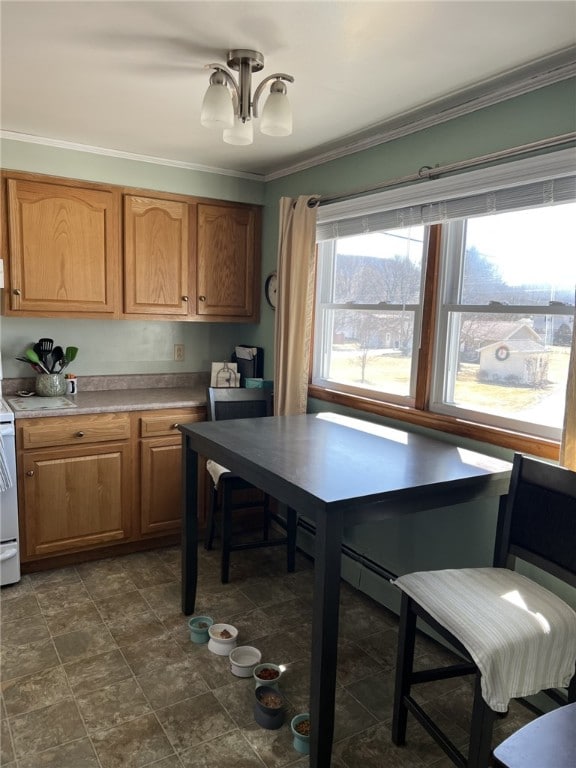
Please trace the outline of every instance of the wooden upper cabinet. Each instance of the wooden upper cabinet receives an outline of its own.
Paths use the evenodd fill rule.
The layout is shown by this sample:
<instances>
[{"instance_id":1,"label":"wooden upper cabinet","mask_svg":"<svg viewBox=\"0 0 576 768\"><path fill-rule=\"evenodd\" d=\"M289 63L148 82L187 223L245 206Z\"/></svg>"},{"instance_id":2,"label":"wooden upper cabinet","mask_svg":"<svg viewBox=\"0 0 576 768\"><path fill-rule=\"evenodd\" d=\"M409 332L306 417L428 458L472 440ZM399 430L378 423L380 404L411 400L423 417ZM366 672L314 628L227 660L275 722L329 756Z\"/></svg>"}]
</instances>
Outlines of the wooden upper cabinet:
<instances>
[{"instance_id":1,"label":"wooden upper cabinet","mask_svg":"<svg viewBox=\"0 0 576 768\"><path fill-rule=\"evenodd\" d=\"M185 202L127 195L124 199L124 313L129 314L158 314L186 318L190 312L189 291L189 217L188 206Z\"/></svg>"},{"instance_id":2,"label":"wooden upper cabinet","mask_svg":"<svg viewBox=\"0 0 576 768\"><path fill-rule=\"evenodd\" d=\"M196 313L201 318L211 319L215 317L257 321L259 312L260 248L260 211L257 207L211 204L199 204L197 208L197 290Z\"/></svg>"},{"instance_id":3,"label":"wooden upper cabinet","mask_svg":"<svg viewBox=\"0 0 576 768\"><path fill-rule=\"evenodd\" d=\"M257 322L259 318L260 287L261 206L159 192L130 187L117 187L68 179L9 171L0 173L2 255L6 257L7 284L1 312L13 316L147 319L211 322Z\"/></svg>"},{"instance_id":4,"label":"wooden upper cabinet","mask_svg":"<svg viewBox=\"0 0 576 768\"><path fill-rule=\"evenodd\" d=\"M117 316L119 299L119 196L116 192L87 187L8 178L10 303L6 308L7 314L13 313L40 314L44 316Z\"/></svg>"}]
</instances>

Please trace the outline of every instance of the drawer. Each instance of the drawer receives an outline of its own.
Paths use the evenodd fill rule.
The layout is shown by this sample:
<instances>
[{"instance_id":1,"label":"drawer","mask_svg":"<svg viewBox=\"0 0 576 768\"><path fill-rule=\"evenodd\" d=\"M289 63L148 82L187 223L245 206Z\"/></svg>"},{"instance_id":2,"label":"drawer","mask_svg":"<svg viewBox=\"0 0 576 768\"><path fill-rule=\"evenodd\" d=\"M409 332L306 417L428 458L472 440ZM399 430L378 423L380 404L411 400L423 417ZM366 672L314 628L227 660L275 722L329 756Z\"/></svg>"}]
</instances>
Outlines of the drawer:
<instances>
[{"instance_id":1,"label":"drawer","mask_svg":"<svg viewBox=\"0 0 576 768\"><path fill-rule=\"evenodd\" d=\"M34 419L19 426L20 440L20 447L25 450L51 446L74 445L85 443L96 443L108 441L126 440L130 438L130 420L128 414L120 413L107 413L70 417L55 417Z\"/></svg>"},{"instance_id":2,"label":"drawer","mask_svg":"<svg viewBox=\"0 0 576 768\"><path fill-rule=\"evenodd\" d=\"M183 424L204 421L206 415L205 408L201 407L195 408L162 410L148 413L140 417L140 436L144 438L149 437L169 436L170 435L179 434L178 429L178 424Z\"/></svg>"}]
</instances>

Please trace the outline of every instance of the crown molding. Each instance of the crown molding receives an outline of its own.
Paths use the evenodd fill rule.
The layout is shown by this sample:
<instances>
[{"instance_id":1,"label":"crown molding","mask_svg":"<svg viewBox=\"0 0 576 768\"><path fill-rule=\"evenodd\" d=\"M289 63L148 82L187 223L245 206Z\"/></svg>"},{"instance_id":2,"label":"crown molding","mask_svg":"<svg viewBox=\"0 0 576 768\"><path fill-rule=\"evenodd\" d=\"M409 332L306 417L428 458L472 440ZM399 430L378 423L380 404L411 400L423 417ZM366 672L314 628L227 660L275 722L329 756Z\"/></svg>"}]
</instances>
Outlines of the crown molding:
<instances>
[{"instance_id":1,"label":"crown molding","mask_svg":"<svg viewBox=\"0 0 576 768\"><path fill-rule=\"evenodd\" d=\"M0 130L0 139L11 140L63 149L70 150L135 161L207 173L227 176L260 182L264 180L264 175L234 171L229 169L207 166L162 158L115 150L59 140L11 131Z\"/></svg>"},{"instance_id":2,"label":"crown molding","mask_svg":"<svg viewBox=\"0 0 576 768\"><path fill-rule=\"evenodd\" d=\"M495 78L488 79L470 88L464 89L415 109L401 114L375 127L353 134L330 149L316 154L308 159L265 175L263 180L267 182L289 175L395 140L516 97L576 76L576 46L572 46L558 53L512 70Z\"/></svg>"}]
</instances>

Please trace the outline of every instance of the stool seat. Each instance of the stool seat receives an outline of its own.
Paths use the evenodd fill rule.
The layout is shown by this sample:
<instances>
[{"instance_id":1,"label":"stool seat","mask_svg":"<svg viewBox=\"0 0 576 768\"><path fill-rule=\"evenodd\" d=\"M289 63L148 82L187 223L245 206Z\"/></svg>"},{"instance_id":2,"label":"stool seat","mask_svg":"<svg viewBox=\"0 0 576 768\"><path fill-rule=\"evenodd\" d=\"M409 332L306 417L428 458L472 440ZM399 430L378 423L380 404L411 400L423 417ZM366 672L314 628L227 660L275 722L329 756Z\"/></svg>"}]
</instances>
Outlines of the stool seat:
<instances>
[{"instance_id":1,"label":"stool seat","mask_svg":"<svg viewBox=\"0 0 576 768\"><path fill-rule=\"evenodd\" d=\"M502 742L493 752L494 768L573 768L576 764L576 703L572 703L541 716L520 729Z\"/></svg>"}]
</instances>

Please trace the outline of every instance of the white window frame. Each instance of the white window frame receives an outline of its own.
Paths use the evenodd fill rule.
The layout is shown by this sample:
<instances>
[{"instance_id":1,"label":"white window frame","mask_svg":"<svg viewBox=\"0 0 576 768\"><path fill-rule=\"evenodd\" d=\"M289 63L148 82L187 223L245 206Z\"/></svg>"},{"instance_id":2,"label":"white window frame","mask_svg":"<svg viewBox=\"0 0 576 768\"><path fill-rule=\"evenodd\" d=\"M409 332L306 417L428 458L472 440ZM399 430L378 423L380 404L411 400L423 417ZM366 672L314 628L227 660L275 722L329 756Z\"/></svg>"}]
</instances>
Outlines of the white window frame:
<instances>
[{"instance_id":1,"label":"white window frame","mask_svg":"<svg viewBox=\"0 0 576 768\"><path fill-rule=\"evenodd\" d=\"M315 319L312 372L312 381L315 385L359 396L368 394L378 400L403 404L413 404L416 382L418 357L421 335L422 297L420 303L400 304L385 303L381 304L360 304L336 303L332 302L334 286L334 264L336 256L336 239L318 243L318 254L317 289L315 307ZM408 311L414 313L414 334L411 355L411 372L408 395L403 396L370 387L355 386L348 383L338 382L324 377L323 372L330 367L328 358L331 354L332 349L333 327L331 310L347 310L361 312L391 312ZM423 285L425 277L425 256L427 249L427 233L425 230L421 275L420 296L423 296ZM322 331L317 329L322 325Z\"/></svg>"},{"instance_id":2,"label":"white window frame","mask_svg":"<svg viewBox=\"0 0 576 768\"><path fill-rule=\"evenodd\" d=\"M321 206L318 213L318 241L332 240L349 235L406 227L412 224L450 223L449 227L443 226L442 248L448 247L448 240L452 238L452 246L463 234L454 223L458 216L464 218L493 213L491 206L498 197L499 189L506 205L508 192L514 193L515 188L524 187L517 192L517 210L539 203L522 204L522 196L529 186L544 181L544 193L548 194L548 180L553 195L554 180L567 179L559 194L573 195L572 180L576 173L576 154L572 148L505 163L492 167L419 183ZM434 356L428 366L428 389L430 397L425 406L417 405L423 417L422 423L433 425L432 415L452 417L454 421L468 421L480 429L487 427L515 432L525 430L527 438L559 441L559 430L502 418L442 403L444 376L439 373L446 357L448 318L448 308L443 306L442 296L438 296L435 313ZM347 392L363 400L359 407L366 409L367 400L410 406L415 385L412 381L410 398L403 398L361 387L351 387L324 380L318 376L319 351L316 342L314 348L311 394L321 393L322 388L333 391L329 399L338 401L333 392ZM567 314L566 308L557 309L543 306L525 308L508 306L504 311L529 311L533 314ZM451 276L441 275L442 284L454 286L459 274L455 271ZM412 368L413 376L423 376L414 357ZM405 411L406 420L420 423L414 415ZM441 257L442 270L450 269L445 264L446 258ZM415 342L412 355L419 353ZM415 337L420 332L415 325Z\"/></svg>"},{"instance_id":3,"label":"white window frame","mask_svg":"<svg viewBox=\"0 0 576 768\"><path fill-rule=\"evenodd\" d=\"M441 263L440 294L436 316L435 347L430 406L431 411L513 431L519 431L554 440L561 440L561 429L515 418L511 418L450 403L456 381L455 373L458 363L458 347L450 338L460 336L450 316L468 314L505 315L514 314L525 315L564 316L574 313L574 307L537 304L491 306L460 303L457 299L459 294L465 255L466 220L458 220L449 223L443 230L441 247L442 255Z\"/></svg>"}]
</instances>

